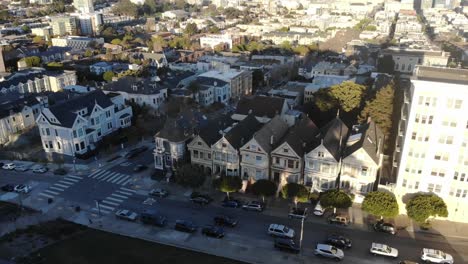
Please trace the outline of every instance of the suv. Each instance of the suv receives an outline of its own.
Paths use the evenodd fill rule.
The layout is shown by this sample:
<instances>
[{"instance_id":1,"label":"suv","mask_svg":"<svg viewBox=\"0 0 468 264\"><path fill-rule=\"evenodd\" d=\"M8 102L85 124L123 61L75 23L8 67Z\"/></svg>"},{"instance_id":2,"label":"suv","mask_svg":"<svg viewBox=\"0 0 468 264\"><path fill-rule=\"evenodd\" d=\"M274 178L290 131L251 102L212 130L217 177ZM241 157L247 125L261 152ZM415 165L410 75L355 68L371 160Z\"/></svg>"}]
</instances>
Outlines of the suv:
<instances>
[{"instance_id":1,"label":"suv","mask_svg":"<svg viewBox=\"0 0 468 264\"><path fill-rule=\"evenodd\" d=\"M120 209L122 210L119 210L115 213L116 217L125 220L132 221L136 221L137 217L138 217L137 213L133 212L130 211L125 209Z\"/></svg>"},{"instance_id":2,"label":"suv","mask_svg":"<svg viewBox=\"0 0 468 264\"><path fill-rule=\"evenodd\" d=\"M339 248L345 249L346 248L351 248L352 244L351 240L341 235L331 234L333 235L328 236L327 241L326 239L326 244L329 244Z\"/></svg>"},{"instance_id":3,"label":"suv","mask_svg":"<svg viewBox=\"0 0 468 264\"><path fill-rule=\"evenodd\" d=\"M238 200L234 199L225 199L224 201L223 199L222 205L223 207L238 208L242 206L242 202Z\"/></svg>"},{"instance_id":4,"label":"suv","mask_svg":"<svg viewBox=\"0 0 468 264\"><path fill-rule=\"evenodd\" d=\"M255 211L262 212L264 209L265 205L263 203L256 201L252 201L242 206L242 209L250 211Z\"/></svg>"},{"instance_id":5,"label":"suv","mask_svg":"<svg viewBox=\"0 0 468 264\"><path fill-rule=\"evenodd\" d=\"M323 244L317 244L315 250L314 249L314 254L318 256L322 256L324 257L331 258L338 261L343 259L344 257L344 253L342 250L335 247L331 245Z\"/></svg>"},{"instance_id":6,"label":"suv","mask_svg":"<svg viewBox=\"0 0 468 264\"><path fill-rule=\"evenodd\" d=\"M124 155L125 158L130 159L135 157L139 154L147 150L149 148L145 146L141 146L143 147L138 147L130 150L129 152Z\"/></svg>"},{"instance_id":7,"label":"suv","mask_svg":"<svg viewBox=\"0 0 468 264\"><path fill-rule=\"evenodd\" d=\"M380 232L388 233L394 235L396 234L396 229L393 224L389 223L386 223L381 220L374 224L374 230Z\"/></svg>"},{"instance_id":8,"label":"suv","mask_svg":"<svg viewBox=\"0 0 468 264\"><path fill-rule=\"evenodd\" d=\"M348 219L346 217L342 216L339 216L335 215L328 218L328 222L331 224L335 224L347 226L349 223Z\"/></svg>"},{"instance_id":9,"label":"suv","mask_svg":"<svg viewBox=\"0 0 468 264\"><path fill-rule=\"evenodd\" d=\"M371 253L375 255L379 255L391 257L396 258L398 257L398 250L387 245L378 243L372 243L370 250L370 254Z\"/></svg>"},{"instance_id":10,"label":"suv","mask_svg":"<svg viewBox=\"0 0 468 264\"><path fill-rule=\"evenodd\" d=\"M141 213L140 218L141 222L145 224L155 225L158 226L162 227L166 224L167 220L165 216L160 215L156 210L145 210L145 211Z\"/></svg>"},{"instance_id":11,"label":"suv","mask_svg":"<svg viewBox=\"0 0 468 264\"><path fill-rule=\"evenodd\" d=\"M298 219L304 219L304 221L307 217L307 208L293 208L288 215L288 218L293 219L293 218Z\"/></svg>"},{"instance_id":12,"label":"suv","mask_svg":"<svg viewBox=\"0 0 468 264\"><path fill-rule=\"evenodd\" d=\"M278 238L276 238L274 243L274 247L278 249L283 250L289 251L294 253L298 253L300 252L300 248L295 243L292 239Z\"/></svg>"},{"instance_id":13,"label":"suv","mask_svg":"<svg viewBox=\"0 0 468 264\"><path fill-rule=\"evenodd\" d=\"M167 197L169 195L168 191L165 190L160 188L155 188L157 189L153 189L149 192L149 196L157 197L164 198L162 197Z\"/></svg>"},{"instance_id":14,"label":"suv","mask_svg":"<svg viewBox=\"0 0 468 264\"><path fill-rule=\"evenodd\" d=\"M196 225L192 222L190 221L180 220L176 220L175 229L176 230L184 232L191 233L195 232L197 229Z\"/></svg>"},{"instance_id":15,"label":"suv","mask_svg":"<svg viewBox=\"0 0 468 264\"><path fill-rule=\"evenodd\" d=\"M268 234L272 236L288 238L292 238L296 235L295 234L294 230L283 225L277 224L271 224L268 229Z\"/></svg>"},{"instance_id":16,"label":"suv","mask_svg":"<svg viewBox=\"0 0 468 264\"><path fill-rule=\"evenodd\" d=\"M202 234L204 234L204 235L216 238L223 238L225 234L223 228L209 225L202 228Z\"/></svg>"},{"instance_id":17,"label":"suv","mask_svg":"<svg viewBox=\"0 0 468 264\"><path fill-rule=\"evenodd\" d=\"M219 225L229 226L232 227L236 226L238 221L236 219L223 215L219 215L214 217L214 222Z\"/></svg>"},{"instance_id":18,"label":"suv","mask_svg":"<svg viewBox=\"0 0 468 264\"><path fill-rule=\"evenodd\" d=\"M452 264L454 263L454 259L451 255L439 250L433 249L423 248L423 249L421 253L421 260L425 261L426 262L437 263Z\"/></svg>"}]
</instances>

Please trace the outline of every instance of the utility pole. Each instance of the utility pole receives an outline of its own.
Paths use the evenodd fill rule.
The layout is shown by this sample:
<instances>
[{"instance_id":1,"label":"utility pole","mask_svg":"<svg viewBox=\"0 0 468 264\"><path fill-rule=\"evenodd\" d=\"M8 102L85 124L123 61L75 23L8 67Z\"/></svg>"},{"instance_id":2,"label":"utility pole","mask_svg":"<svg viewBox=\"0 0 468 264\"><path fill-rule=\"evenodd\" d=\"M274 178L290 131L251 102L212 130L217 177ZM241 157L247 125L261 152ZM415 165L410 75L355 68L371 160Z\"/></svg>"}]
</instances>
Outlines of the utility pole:
<instances>
[{"instance_id":1,"label":"utility pole","mask_svg":"<svg viewBox=\"0 0 468 264\"><path fill-rule=\"evenodd\" d=\"M301 221L301 225L300 240L299 245L300 243L300 249L302 249L303 232L304 226L305 216L307 212L307 209L309 208L305 208L304 212L304 216Z\"/></svg>"},{"instance_id":2,"label":"utility pole","mask_svg":"<svg viewBox=\"0 0 468 264\"><path fill-rule=\"evenodd\" d=\"M96 207L98 210L99 217L101 217L101 213L100 204L98 199L95 200L96 206Z\"/></svg>"}]
</instances>

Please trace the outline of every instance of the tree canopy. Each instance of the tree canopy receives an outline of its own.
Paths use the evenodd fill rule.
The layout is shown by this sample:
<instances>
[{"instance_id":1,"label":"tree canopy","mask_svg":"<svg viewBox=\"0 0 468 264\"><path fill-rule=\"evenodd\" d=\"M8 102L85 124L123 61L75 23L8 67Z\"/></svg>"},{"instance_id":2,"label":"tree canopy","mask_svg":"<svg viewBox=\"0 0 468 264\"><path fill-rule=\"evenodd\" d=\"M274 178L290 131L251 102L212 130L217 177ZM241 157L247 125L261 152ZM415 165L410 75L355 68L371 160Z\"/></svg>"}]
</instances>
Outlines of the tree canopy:
<instances>
[{"instance_id":1,"label":"tree canopy","mask_svg":"<svg viewBox=\"0 0 468 264\"><path fill-rule=\"evenodd\" d=\"M355 83L351 81L347 81L340 84L332 86L329 90L330 96L338 102L340 108L346 112L349 112L359 107L364 96L366 91L366 87L362 85Z\"/></svg>"},{"instance_id":2,"label":"tree canopy","mask_svg":"<svg viewBox=\"0 0 468 264\"><path fill-rule=\"evenodd\" d=\"M443 199L438 196L434 194L418 194L408 201L406 208L408 216L420 224L425 223L429 217L433 216L446 217L448 216L448 212L447 207Z\"/></svg>"},{"instance_id":3,"label":"tree canopy","mask_svg":"<svg viewBox=\"0 0 468 264\"><path fill-rule=\"evenodd\" d=\"M26 63L27 67L39 67L41 63L41 58L37 56L29 56L31 57L26 57L20 60L23 61Z\"/></svg>"},{"instance_id":4,"label":"tree canopy","mask_svg":"<svg viewBox=\"0 0 468 264\"><path fill-rule=\"evenodd\" d=\"M115 75L114 72L110 71L106 71L108 72L103 73L103 79L108 82L110 82Z\"/></svg>"},{"instance_id":5,"label":"tree canopy","mask_svg":"<svg viewBox=\"0 0 468 264\"><path fill-rule=\"evenodd\" d=\"M188 23L185 28L184 31L184 33L190 36L194 35L198 33L198 28L196 24L194 23Z\"/></svg>"},{"instance_id":6,"label":"tree canopy","mask_svg":"<svg viewBox=\"0 0 468 264\"><path fill-rule=\"evenodd\" d=\"M221 191L226 193L229 198L229 193L238 191L242 186L242 181L240 177L236 176L224 176L217 179L213 182L214 186Z\"/></svg>"},{"instance_id":7,"label":"tree canopy","mask_svg":"<svg viewBox=\"0 0 468 264\"><path fill-rule=\"evenodd\" d=\"M323 207L328 208L348 208L352 205L352 201L349 195L344 192L344 191L336 189L331 189L323 193L320 197L320 203Z\"/></svg>"},{"instance_id":8,"label":"tree canopy","mask_svg":"<svg viewBox=\"0 0 468 264\"><path fill-rule=\"evenodd\" d=\"M198 166L194 166L190 164L185 164L177 168L174 174L174 181L178 184L185 187L197 188L199 187L204 183L205 179L205 175L202 169Z\"/></svg>"},{"instance_id":9,"label":"tree canopy","mask_svg":"<svg viewBox=\"0 0 468 264\"><path fill-rule=\"evenodd\" d=\"M392 218L398 215L399 209L397 201L394 195L389 193L385 192L374 191L376 192L371 192L366 195L362 204L362 209L367 212L375 216L381 217Z\"/></svg>"},{"instance_id":10,"label":"tree canopy","mask_svg":"<svg viewBox=\"0 0 468 264\"><path fill-rule=\"evenodd\" d=\"M129 0L121 0L115 5L114 6L112 10L113 12L114 13L118 15L124 15L133 17L137 17L139 13L139 9L137 5L133 3Z\"/></svg>"},{"instance_id":11,"label":"tree canopy","mask_svg":"<svg viewBox=\"0 0 468 264\"><path fill-rule=\"evenodd\" d=\"M265 179L260 179L255 182L252 186L252 191L255 195L262 196L263 201L264 200L266 196L274 196L277 190L277 186L275 182Z\"/></svg>"},{"instance_id":12,"label":"tree canopy","mask_svg":"<svg viewBox=\"0 0 468 264\"><path fill-rule=\"evenodd\" d=\"M308 199L309 192L305 186L300 184L294 183L289 183L285 185L284 185L281 191L283 198L288 199L293 199L295 203L300 202L306 202Z\"/></svg>"}]
</instances>

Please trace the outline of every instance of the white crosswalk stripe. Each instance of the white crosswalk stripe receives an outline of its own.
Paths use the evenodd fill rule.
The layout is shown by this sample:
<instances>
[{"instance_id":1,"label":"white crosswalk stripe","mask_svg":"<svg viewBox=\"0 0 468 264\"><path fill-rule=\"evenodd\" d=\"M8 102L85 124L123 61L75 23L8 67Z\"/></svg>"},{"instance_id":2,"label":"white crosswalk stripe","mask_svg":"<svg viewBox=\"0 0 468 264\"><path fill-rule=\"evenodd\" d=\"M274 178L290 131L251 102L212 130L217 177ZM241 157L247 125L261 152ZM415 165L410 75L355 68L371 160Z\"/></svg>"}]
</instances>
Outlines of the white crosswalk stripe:
<instances>
[{"instance_id":1,"label":"white crosswalk stripe","mask_svg":"<svg viewBox=\"0 0 468 264\"><path fill-rule=\"evenodd\" d=\"M64 178L72 178L77 180L81 180L84 178L79 176L73 175L68 175Z\"/></svg>"},{"instance_id":2,"label":"white crosswalk stripe","mask_svg":"<svg viewBox=\"0 0 468 264\"><path fill-rule=\"evenodd\" d=\"M54 198L55 196L47 194L43 192L38 195L43 196L49 198Z\"/></svg>"},{"instance_id":3,"label":"white crosswalk stripe","mask_svg":"<svg viewBox=\"0 0 468 264\"><path fill-rule=\"evenodd\" d=\"M118 177L119 173L115 172L114 171L111 175L110 173L110 177L106 177L101 179L100 180L109 182L117 177Z\"/></svg>"},{"instance_id":4,"label":"white crosswalk stripe","mask_svg":"<svg viewBox=\"0 0 468 264\"><path fill-rule=\"evenodd\" d=\"M121 187L120 190L122 190L134 193L137 191L135 190L124 187Z\"/></svg>"},{"instance_id":5,"label":"white crosswalk stripe","mask_svg":"<svg viewBox=\"0 0 468 264\"><path fill-rule=\"evenodd\" d=\"M103 200L102 203L109 204L109 205L118 206L119 204L120 203L112 202L107 200Z\"/></svg>"},{"instance_id":6,"label":"white crosswalk stripe","mask_svg":"<svg viewBox=\"0 0 468 264\"><path fill-rule=\"evenodd\" d=\"M70 186L71 185L66 185L58 183L55 183L54 186L57 186L65 188L69 188Z\"/></svg>"},{"instance_id":7,"label":"white crosswalk stripe","mask_svg":"<svg viewBox=\"0 0 468 264\"><path fill-rule=\"evenodd\" d=\"M109 179L110 178L115 177L113 176L117 174L117 172L111 172L109 171L108 173L104 174L100 177L96 178L97 179L101 181L105 181Z\"/></svg>"},{"instance_id":8,"label":"white crosswalk stripe","mask_svg":"<svg viewBox=\"0 0 468 264\"><path fill-rule=\"evenodd\" d=\"M99 169L95 171L88 175L88 177L91 177L98 173L100 173L102 170Z\"/></svg>"},{"instance_id":9,"label":"white crosswalk stripe","mask_svg":"<svg viewBox=\"0 0 468 264\"><path fill-rule=\"evenodd\" d=\"M83 177L71 175L67 175L52 185L47 189L38 195L43 196L49 198L53 198L66 190L83 179Z\"/></svg>"},{"instance_id":10,"label":"white crosswalk stripe","mask_svg":"<svg viewBox=\"0 0 468 264\"><path fill-rule=\"evenodd\" d=\"M116 184L120 184L127 180L128 179L132 177L130 176L127 175L127 176L123 178L116 182Z\"/></svg>"},{"instance_id":11,"label":"white crosswalk stripe","mask_svg":"<svg viewBox=\"0 0 468 264\"><path fill-rule=\"evenodd\" d=\"M71 181L67 179L63 179L58 182L60 183L72 185L80 181L76 180Z\"/></svg>"},{"instance_id":12,"label":"white crosswalk stripe","mask_svg":"<svg viewBox=\"0 0 468 264\"><path fill-rule=\"evenodd\" d=\"M124 187L120 187L120 188L101 201L99 204L99 208L96 207L92 208L93 211L98 212L100 211L103 214L108 214L115 210L117 207L136 192L135 190L129 189Z\"/></svg>"},{"instance_id":13,"label":"white crosswalk stripe","mask_svg":"<svg viewBox=\"0 0 468 264\"><path fill-rule=\"evenodd\" d=\"M131 177L130 179L129 179L121 184L123 186L125 186L133 180Z\"/></svg>"},{"instance_id":14,"label":"white crosswalk stripe","mask_svg":"<svg viewBox=\"0 0 468 264\"><path fill-rule=\"evenodd\" d=\"M111 196L119 198L122 198L125 199L129 197L123 195L117 194L113 193L115 194L112 194Z\"/></svg>"},{"instance_id":15,"label":"white crosswalk stripe","mask_svg":"<svg viewBox=\"0 0 468 264\"><path fill-rule=\"evenodd\" d=\"M45 190L43 193L51 194L54 195L58 195L60 192L49 190Z\"/></svg>"},{"instance_id":16,"label":"white crosswalk stripe","mask_svg":"<svg viewBox=\"0 0 468 264\"><path fill-rule=\"evenodd\" d=\"M105 177L105 175L107 175L111 173L110 171L103 171L99 173L92 176L91 178L98 179Z\"/></svg>"},{"instance_id":17,"label":"white crosswalk stripe","mask_svg":"<svg viewBox=\"0 0 468 264\"><path fill-rule=\"evenodd\" d=\"M106 199L118 202L120 202L120 203L124 201L123 199L119 199L112 197L107 197Z\"/></svg>"},{"instance_id":18,"label":"white crosswalk stripe","mask_svg":"<svg viewBox=\"0 0 468 264\"><path fill-rule=\"evenodd\" d=\"M134 193L125 191L119 190L116 192L126 195L131 195Z\"/></svg>"},{"instance_id":19,"label":"white crosswalk stripe","mask_svg":"<svg viewBox=\"0 0 468 264\"><path fill-rule=\"evenodd\" d=\"M124 177L128 177L127 176L123 174L118 174L120 175L111 181L109 179L109 182L114 183L115 183L119 180Z\"/></svg>"},{"instance_id":20,"label":"white crosswalk stripe","mask_svg":"<svg viewBox=\"0 0 468 264\"><path fill-rule=\"evenodd\" d=\"M103 182L125 186L133 180L133 179L132 175L130 175L113 171L107 170L97 170L88 176L89 178Z\"/></svg>"},{"instance_id":21,"label":"white crosswalk stripe","mask_svg":"<svg viewBox=\"0 0 468 264\"><path fill-rule=\"evenodd\" d=\"M52 186L48 188L61 192L65 190L66 189L58 187L54 186Z\"/></svg>"}]
</instances>

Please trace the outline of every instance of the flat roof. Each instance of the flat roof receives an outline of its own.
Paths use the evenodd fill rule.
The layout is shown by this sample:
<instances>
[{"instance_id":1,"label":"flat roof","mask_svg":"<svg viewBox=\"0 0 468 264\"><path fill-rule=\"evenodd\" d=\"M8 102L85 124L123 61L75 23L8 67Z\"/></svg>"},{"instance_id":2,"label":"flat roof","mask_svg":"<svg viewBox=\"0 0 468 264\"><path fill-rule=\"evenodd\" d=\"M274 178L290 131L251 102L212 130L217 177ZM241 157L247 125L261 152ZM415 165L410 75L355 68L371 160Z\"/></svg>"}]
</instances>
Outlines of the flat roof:
<instances>
[{"instance_id":1,"label":"flat roof","mask_svg":"<svg viewBox=\"0 0 468 264\"><path fill-rule=\"evenodd\" d=\"M440 82L457 84L468 85L468 70L466 69L439 67L422 66L418 66L415 71L415 76L412 78L415 80L429 81L436 82Z\"/></svg>"}]
</instances>

